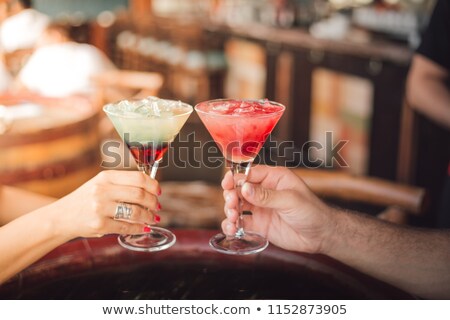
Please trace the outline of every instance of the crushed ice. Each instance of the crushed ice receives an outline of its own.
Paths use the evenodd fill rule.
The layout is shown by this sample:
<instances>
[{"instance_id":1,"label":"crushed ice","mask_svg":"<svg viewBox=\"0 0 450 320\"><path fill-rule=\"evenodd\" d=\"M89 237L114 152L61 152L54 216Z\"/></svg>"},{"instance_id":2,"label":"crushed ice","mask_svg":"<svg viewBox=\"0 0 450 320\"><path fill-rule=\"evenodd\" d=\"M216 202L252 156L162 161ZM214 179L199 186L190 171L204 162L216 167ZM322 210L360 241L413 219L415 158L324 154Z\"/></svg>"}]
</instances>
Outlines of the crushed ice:
<instances>
[{"instance_id":1,"label":"crushed ice","mask_svg":"<svg viewBox=\"0 0 450 320\"><path fill-rule=\"evenodd\" d=\"M123 100L115 104L109 105L108 110L112 111L119 114L124 115L134 116L136 115L148 117L170 117L178 114L185 109L185 105L181 101L169 100L161 99L157 97L150 96L140 100Z\"/></svg>"}]
</instances>

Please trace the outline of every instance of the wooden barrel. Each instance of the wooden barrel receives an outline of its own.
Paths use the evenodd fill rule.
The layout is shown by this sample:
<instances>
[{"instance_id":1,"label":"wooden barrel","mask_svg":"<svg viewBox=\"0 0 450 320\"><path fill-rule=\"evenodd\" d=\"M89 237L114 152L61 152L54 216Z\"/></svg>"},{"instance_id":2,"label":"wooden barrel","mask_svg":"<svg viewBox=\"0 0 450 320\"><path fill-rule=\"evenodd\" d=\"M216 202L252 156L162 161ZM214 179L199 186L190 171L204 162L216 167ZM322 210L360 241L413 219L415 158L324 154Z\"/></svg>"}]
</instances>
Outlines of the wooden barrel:
<instances>
[{"instance_id":1,"label":"wooden barrel","mask_svg":"<svg viewBox=\"0 0 450 320\"><path fill-rule=\"evenodd\" d=\"M43 194L56 197L60 197L72 191L96 174L100 168L98 123L99 113L93 110L86 111L86 108L78 104L71 105L66 102L59 104L54 101L51 105L41 106L40 114L34 117L15 120L10 129L6 133L0 134L0 184L12 185Z\"/></svg>"}]
</instances>

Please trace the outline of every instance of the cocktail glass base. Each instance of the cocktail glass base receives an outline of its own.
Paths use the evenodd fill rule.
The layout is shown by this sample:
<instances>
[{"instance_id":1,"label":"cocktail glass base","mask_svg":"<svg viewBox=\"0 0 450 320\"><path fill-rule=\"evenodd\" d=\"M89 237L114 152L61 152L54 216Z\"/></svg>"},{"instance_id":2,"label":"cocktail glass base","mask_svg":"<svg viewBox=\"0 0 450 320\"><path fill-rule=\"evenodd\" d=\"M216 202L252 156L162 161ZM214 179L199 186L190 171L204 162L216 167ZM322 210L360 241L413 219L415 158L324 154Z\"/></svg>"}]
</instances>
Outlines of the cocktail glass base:
<instances>
[{"instance_id":1,"label":"cocktail glass base","mask_svg":"<svg viewBox=\"0 0 450 320\"><path fill-rule=\"evenodd\" d=\"M176 241L176 236L170 231L163 228L157 227L152 227L151 232L143 234L133 235L119 235L118 240L119 244L125 248L130 250L144 252L152 252L164 250L174 245Z\"/></svg>"},{"instance_id":2,"label":"cocktail glass base","mask_svg":"<svg viewBox=\"0 0 450 320\"><path fill-rule=\"evenodd\" d=\"M239 237L233 236L227 236L221 233L216 235L211 238L209 243L211 247L215 250L225 254L236 255L245 255L257 253L262 251L267 248L268 242L266 238L256 233L250 232L246 232L243 236Z\"/></svg>"}]
</instances>

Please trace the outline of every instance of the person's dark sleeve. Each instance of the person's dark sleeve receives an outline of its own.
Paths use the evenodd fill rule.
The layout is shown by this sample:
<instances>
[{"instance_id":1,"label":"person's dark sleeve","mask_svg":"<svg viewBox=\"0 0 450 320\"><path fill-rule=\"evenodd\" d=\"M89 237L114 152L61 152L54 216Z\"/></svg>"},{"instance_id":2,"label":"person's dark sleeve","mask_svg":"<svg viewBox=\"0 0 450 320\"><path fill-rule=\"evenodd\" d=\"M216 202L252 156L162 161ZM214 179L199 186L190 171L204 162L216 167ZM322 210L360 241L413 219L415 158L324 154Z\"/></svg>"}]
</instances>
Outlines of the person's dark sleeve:
<instances>
[{"instance_id":1,"label":"person's dark sleeve","mask_svg":"<svg viewBox=\"0 0 450 320\"><path fill-rule=\"evenodd\" d=\"M417 51L420 54L440 65L450 71L450 0L438 0L431 17L427 28L422 38L422 42Z\"/></svg>"}]
</instances>

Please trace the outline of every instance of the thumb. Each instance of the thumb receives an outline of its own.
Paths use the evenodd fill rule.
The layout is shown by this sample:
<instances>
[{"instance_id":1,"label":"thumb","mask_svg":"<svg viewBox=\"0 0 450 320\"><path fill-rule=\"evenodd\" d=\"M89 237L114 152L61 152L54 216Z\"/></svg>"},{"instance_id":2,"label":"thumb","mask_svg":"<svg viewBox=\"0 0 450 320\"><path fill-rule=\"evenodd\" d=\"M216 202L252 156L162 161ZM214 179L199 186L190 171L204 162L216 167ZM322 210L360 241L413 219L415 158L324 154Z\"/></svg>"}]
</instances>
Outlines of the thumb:
<instances>
[{"instance_id":1,"label":"thumb","mask_svg":"<svg viewBox=\"0 0 450 320\"><path fill-rule=\"evenodd\" d=\"M268 189L264 188L259 185L255 185L251 183L247 182L242 186L241 192L246 201L256 206L260 207L264 207L274 209L287 209L291 207L295 206L296 200L294 195L288 190L278 190Z\"/></svg>"}]
</instances>

